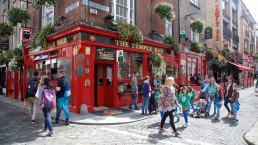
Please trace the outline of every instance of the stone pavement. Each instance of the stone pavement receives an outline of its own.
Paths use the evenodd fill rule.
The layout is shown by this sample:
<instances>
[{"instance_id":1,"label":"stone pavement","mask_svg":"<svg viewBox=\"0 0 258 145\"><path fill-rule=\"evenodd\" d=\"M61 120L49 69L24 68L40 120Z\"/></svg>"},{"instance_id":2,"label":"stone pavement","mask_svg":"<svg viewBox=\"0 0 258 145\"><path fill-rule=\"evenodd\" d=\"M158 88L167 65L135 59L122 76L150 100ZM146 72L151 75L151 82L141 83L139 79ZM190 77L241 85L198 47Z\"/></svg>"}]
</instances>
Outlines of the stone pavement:
<instances>
[{"instance_id":1,"label":"stone pavement","mask_svg":"<svg viewBox=\"0 0 258 145\"><path fill-rule=\"evenodd\" d=\"M246 140L248 144L254 145L258 145L258 120L254 125L245 135L245 140Z\"/></svg>"},{"instance_id":2,"label":"stone pavement","mask_svg":"<svg viewBox=\"0 0 258 145\"><path fill-rule=\"evenodd\" d=\"M151 117L153 116L149 116L141 115L141 110L133 110L132 112L120 114L118 115L109 115L101 116L95 115L91 113L87 113L86 115L82 115L74 113L70 113L70 121L71 123L89 125L110 125L119 124L130 123L146 119ZM3 95L0 95L0 101L25 109L29 109L23 107L23 102L22 102L18 100L9 98ZM62 111L60 119L65 121L64 112ZM55 118L55 113L51 113L52 117ZM122 108L124 109L128 109L128 106L124 107ZM38 111L39 114L42 114L42 111Z\"/></svg>"},{"instance_id":3,"label":"stone pavement","mask_svg":"<svg viewBox=\"0 0 258 145\"><path fill-rule=\"evenodd\" d=\"M54 145L65 144L110 144L157 144L180 145L184 144L199 145L209 145L207 144L216 145L243 145L247 144L244 139L244 135L253 125L258 119L258 96L254 92L254 87L243 90L240 91L240 97L241 109L238 115L239 123L232 123L229 118L225 118L227 112L223 106L221 112L221 121L214 121L211 117L189 118L189 128L184 128L180 127L184 124L183 117L176 125L177 129L181 132L181 137L174 137L171 132L171 129L168 123L169 119L168 118L164 128L167 129L163 132L159 132L160 119L160 115L154 115L151 117L141 121L126 124L110 125L84 125L72 124L69 126L63 126L62 124L54 125L54 137L45 137L45 133L39 133L42 127L41 124L43 119L41 116L35 124L31 124L27 110L0 102L0 144L56 144Z\"/></svg>"}]
</instances>

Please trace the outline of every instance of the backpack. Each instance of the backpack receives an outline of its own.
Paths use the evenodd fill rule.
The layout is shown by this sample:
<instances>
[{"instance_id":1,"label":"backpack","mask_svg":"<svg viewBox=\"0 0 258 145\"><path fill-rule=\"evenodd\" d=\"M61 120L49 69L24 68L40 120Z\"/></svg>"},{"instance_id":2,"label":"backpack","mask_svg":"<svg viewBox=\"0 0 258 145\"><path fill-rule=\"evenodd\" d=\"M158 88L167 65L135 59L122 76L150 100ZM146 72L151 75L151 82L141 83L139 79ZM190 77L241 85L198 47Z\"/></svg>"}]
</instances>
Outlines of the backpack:
<instances>
[{"instance_id":1,"label":"backpack","mask_svg":"<svg viewBox=\"0 0 258 145\"><path fill-rule=\"evenodd\" d=\"M29 97L35 97L36 93L38 88L39 80L35 81L36 80L32 80L29 85L28 94Z\"/></svg>"},{"instance_id":2,"label":"backpack","mask_svg":"<svg viewBox=\"0 0 258 145\"><path fill-rule=\"evenodd\" d=\"M56 96L54 92L49 89L44 89L43 93L42 94L42 100L45 108L46 107L51 108L55 106L56 104Z\"/></svg>"},{"instance_id":3,"label":"backpack","mask_svg":"<svg viewBox=\"0 0 258 145\"><path fill-rule=\"evenodd\" d=\"M70 86L69 82L66 80L64 80L65 86L64 98L65 97L69 97L71 95Z\"/></svg>"}]
</instances>

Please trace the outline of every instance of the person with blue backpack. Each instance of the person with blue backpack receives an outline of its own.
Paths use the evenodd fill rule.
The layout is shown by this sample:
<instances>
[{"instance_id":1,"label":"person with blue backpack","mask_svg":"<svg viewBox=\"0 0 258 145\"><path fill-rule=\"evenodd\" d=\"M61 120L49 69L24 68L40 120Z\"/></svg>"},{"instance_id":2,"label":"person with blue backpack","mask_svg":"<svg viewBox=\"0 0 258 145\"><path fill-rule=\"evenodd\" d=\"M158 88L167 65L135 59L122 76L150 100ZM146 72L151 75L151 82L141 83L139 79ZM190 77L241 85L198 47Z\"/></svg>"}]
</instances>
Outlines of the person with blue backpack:
<instances>
[{"instance_id":1,"label":"person with blue backpack","mask_svg":"<svg viewBox=\"0 0 258 145\"><path fill-rule=\"evenodd\" d=\"M51 122L51 117L50 113L52 109L56 110L56 95L54 90L50 83L50 79L47 77L42 77L39 85L38 90L36 94L36 98L37 103L42 110L44 115L44 127L42 131L43 132L45 132L48 128L49 130L49 134L48 132L47 136L52 136L53 134L53 126Z\"/></svg>"},{"instance_id":2,"label":"person with blue backpack","mask_svg":"<svg viewBox=\"0 0 258 145\"><path fill-rule=\"evenodd\" d=\"M57 93L56 98L57 96L57 106L56 119L55 123L59 123L59 119L61 114L62 108L64 108L65 118L66 122L65 123L68 127L69 123L69 108L68 106L70 102L70 97L71 93L70 88L70 84L69 80L65 78L65 72L64 70L60 70L59 73L59 80L57 81L57 85L56 89Z\"/></svg>"}]
</instances>

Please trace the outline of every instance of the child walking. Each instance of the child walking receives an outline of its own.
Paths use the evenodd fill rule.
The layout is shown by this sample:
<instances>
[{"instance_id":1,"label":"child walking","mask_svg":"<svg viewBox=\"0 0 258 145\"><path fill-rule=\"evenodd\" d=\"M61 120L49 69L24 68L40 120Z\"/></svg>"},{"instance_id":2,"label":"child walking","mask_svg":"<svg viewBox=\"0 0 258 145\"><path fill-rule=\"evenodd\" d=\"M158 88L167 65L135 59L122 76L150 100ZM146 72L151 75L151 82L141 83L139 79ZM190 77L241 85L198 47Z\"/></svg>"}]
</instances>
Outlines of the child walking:
<instances>
[{"instance_id":1,"label":"child walking","mask_svg":"<svg viewBox=\"0 0 258 145\"><path fill-rule=\"evenodd\" d=\"M188 121L187 110L190 109L190 101L189 103L190 99L190 96L188 94L188 90L187 86L184 86L182 89L182 94L180 95L179 96L178 100L179 104L183 105L182 106L183 114L185 121L184 127L188 127Z\"/></svg>"},{"instance_id":2,"label":"child walking","mask_svg":"<svg viewBox=\"0 0 258 145\"><path fill-rule=\"evenodd\" d=\"M238 120L237 117L237 113L239 109L240 105L239 100L239 95L238 88L236 83L233 83L233 91L231 103L231 107L233 112L233 116L232 121L236 122L237 124Z\"/></svg>"},{"instance_id":3,"label":"child walking","mask_svg":"<svg viewBox=\"0 0 258 145\"><path fill-rule=\"evenodd\" d=\"M219 84L216 89L217 90L215 94L215 98L214 103L217 111L216 112L216 117L215 115L214 119L217 120L220 118L220 109L222 105L223 96L221 91L221 87Z\"/></svg>"},{"instance_id":4,"label":"child walking","mask_svg":"<svg viewBox=\"0 0 258 145\"><path fill-rule=\"evenodd\" d=\"M188 86L189 93L188 94L190 97L190 104L192 109L194 109L194 99L196 94L194 90L193 90L191 86Z\"/></svg>"},{"instance_id":5,"label":"child walking","mask_svg":"<svg viewBox=\"0 0 258 145\"><path fill-rule=\"evenodd\" d=\"M156 102L159 102L161 97L162 91L165 86L161 85L160 88L159 92L156 93L155 98ZM162 110L160 112L161 118L162 120L164 113L164 111ZM159 106L158 105L158 107L159 107Z\"/></svg>"}]
</instances>

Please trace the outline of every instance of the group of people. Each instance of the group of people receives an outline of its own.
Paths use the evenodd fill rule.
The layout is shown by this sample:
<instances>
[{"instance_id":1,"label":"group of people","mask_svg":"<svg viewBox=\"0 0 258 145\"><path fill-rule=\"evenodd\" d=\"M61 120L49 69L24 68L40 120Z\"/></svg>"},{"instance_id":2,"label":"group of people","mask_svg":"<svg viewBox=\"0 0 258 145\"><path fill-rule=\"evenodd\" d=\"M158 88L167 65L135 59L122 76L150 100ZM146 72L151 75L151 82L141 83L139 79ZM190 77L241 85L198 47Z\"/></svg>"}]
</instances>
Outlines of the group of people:
<instances>
[{"instance_id":1,"label":"group of people","mask_svg":"<svg viewBox=\"0 0 258 145\"><path fill-rule=\"evenodd\" d=\"M173 130L173 134L178 135L180 134L176 129L174 119L174 114L177 118L176 122L180 122L180 114L182 114L184 118L185 123L183 127L188 127L188 114L191 108L194 112L194 102L196 97L196 93L191 86L184 86L180 88L176 84L173 77L167 77L164 85L158 84L160 89L156 94L155 98L157 102L158 106L158 110L160 111L161 119L160 129L162 132L166 118L169 117L170 119L170 124ZM208 104L205 106L205 110L208 115L210 115L211 106L214 105L214 111L213 115L215 120L219 120L220 116L220 111L222 103L224 99L224 105L228 112L227 117L233 119L231 120L238 123L237 114L239 107L239 94L237 84L233 83L233 77L231 76L228 77L228 83L224 89L224 94L222 94L222 87L216 83L216 81L213 76L209 79L207 75L206 75L204 80L200 82L201 88L201 92L205 92L208 96L206 100ZM142 114L145 115L148 113L149 100L152 94L154 93L149 82L151 78L147 75L142 83L142 96L143 100L142 105ZM134 103L136 111L140 109L137 105L138 91L137 79L138 73L135 73L132 82L133 97L131 102L128 108L133 109L132 104ZM158 82L155 82L155 88Z\"/></svg>"},{"instance_id":2,"label":"group of people","mask_svg":"<svg viewBox=\"0 0 258 145\"><path fill-rule=\"evenodd\" d=\"M39 74L36 70L33 74L33 79L29 81L24 101L28 103L29 105L31 120L32 123L35 123L36 119L36 116L38 108L43 111L44 117L44 127L42 131L43 132L47 131L47 128L49 131L47 135L48 136L52 136L53 134L53 126L51 120L51 111L56 113L56 118L54 123L59 123L59 119L61 114L62 108L64 108L66 123L65 121L65 125L69 125L69 111L68 104L69 106L71 92L70 88L70 84L69 80L65 78L65 71L60 69L58 77L60 77L59 78L57 82L57 86L55 87L51 86L50 78L46 76L41 76L41 78L39 78Z\"/></svg>"}]
</instances>

